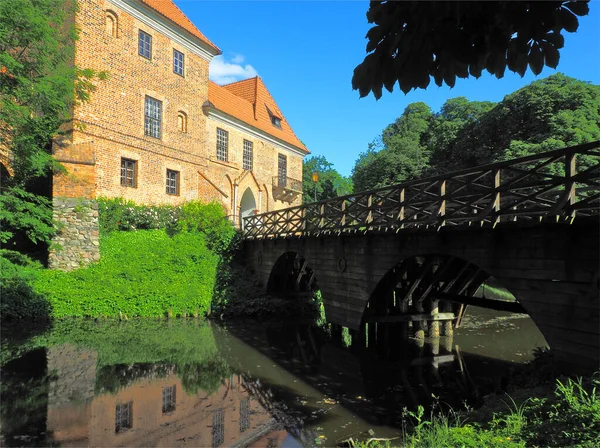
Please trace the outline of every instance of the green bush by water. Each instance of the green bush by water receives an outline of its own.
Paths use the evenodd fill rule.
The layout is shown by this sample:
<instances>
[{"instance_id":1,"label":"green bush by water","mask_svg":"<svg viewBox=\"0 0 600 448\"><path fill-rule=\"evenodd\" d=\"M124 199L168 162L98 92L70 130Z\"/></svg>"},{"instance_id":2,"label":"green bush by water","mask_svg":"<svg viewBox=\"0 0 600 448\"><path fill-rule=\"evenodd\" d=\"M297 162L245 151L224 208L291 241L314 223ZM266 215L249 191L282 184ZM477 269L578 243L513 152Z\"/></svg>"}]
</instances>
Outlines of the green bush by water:
<instances>
[{"instance_id":1,"label":"green bush by water","mask_svg":"<svg viewBox=\"0 0 600 448\"><path fill-rule=\"evenodd\" d=\"M48 319L50 315L50 307L47 300L32 288L41 271L42 266L17 252L4 250L0 250L0 318L24 319L28 320L37 319Z\"/></svg>"},{"instance_id":2,"label":"green bush by water","mask_svg":"<svg viewBox=\"0 0 600 448\"><path fill-rule=\"evenodd\" d=\"M351 446L359 448L379 448L395 446L401 447L420 448L442 447L453 448L506 447L510 448L539 447L570 447L595 448L600 446L600 380L597 376L585 378L556 380L553 386L518 392L530 396L519 405L508 396L495 396L487 406L501 404L502 410L493 413L491 418L485 418L483 422L473 422L483 410L479 410L469 413L451 412L426 415L423 407L419 406L416 411L404 411L410 428L401 438L392 440L370 440L359 442L351 442Z\"/></svg>"},{"instance_id":3,"label":"green bush by water","mask_svg":"<svg viewBox=\"0 0 600 448\"><path fill-rule=\"evenodd\" d=\"M170 237L165 230L145 230L134 232L114 232L101 237L101 259L99 263L68 273L48 270L42 271L35 282L35 291L50 300L53 317L84 316L117 316L121 313L129 317L142 316L162 316L169 311L174 316L198 312L203 315L209 308L215 281L218 256L207 248L204 235L197 232L182 232Z\"/></svg>"},{"instance_id":4,"label":"green bush by water","mask_svg":"<svg viewBox=\"0 0 600 448\"><path fill-rule=\"evenodd\" d=\"M204 204L197 202L190 202L180 206L142 206L118 199L99 199L100 247L101 259L98 263L70 272L50 271L32 263L25 256L12 252L3 251L0 256L2 298L0 317L5 320L75 317L148 317L204 314L209 312L216 284L217 266L224 270L230 257L236 231L226 218L222 207L216 203Z\"/></svg>"}]
</instances>

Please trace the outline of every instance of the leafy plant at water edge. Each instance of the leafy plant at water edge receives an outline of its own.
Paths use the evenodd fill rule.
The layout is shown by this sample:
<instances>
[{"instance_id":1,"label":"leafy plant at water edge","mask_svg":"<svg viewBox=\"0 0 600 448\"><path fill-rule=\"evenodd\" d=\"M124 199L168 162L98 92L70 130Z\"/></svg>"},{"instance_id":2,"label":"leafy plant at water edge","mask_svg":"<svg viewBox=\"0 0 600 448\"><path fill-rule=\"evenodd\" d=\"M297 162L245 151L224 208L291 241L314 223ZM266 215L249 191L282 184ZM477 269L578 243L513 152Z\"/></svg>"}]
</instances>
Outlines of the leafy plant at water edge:
<instances>
[{"instance_id":1,"label":"leafy plant at water edge","mask_svg":"<svg viewBox=\"0 0 600 448\"><path fill-rule=\"evenodd\" d=\"M38 277L42 267L37 263L32 261L25 256L17 252L4 250L0 250L0 318L5 322L12 320L22 319L33 320L48 319L50 315L50 305L43 295L35 292L32 285Z\"/></svg>"},{"instance_id":2,"label":"leafy plant at water edge","mask_svg":"<svg viewBox=\"0 0 600 448\"><path fill-rule=\"evenodd\" d=\"M35 291L48 298L53 307L52 317L85 316L91 317L104 316L117 316L121 313L129 317L140 316L164 316L169 309L174 316L208 312L214 287L218 257L206 247L204 235L199 233L183 232L171 237L163 230L147 230L135 232L115 232L101 237L101 262L86 268L66 273L57 271L42 271L35 282Z\"/></svg>"}]
</instances>

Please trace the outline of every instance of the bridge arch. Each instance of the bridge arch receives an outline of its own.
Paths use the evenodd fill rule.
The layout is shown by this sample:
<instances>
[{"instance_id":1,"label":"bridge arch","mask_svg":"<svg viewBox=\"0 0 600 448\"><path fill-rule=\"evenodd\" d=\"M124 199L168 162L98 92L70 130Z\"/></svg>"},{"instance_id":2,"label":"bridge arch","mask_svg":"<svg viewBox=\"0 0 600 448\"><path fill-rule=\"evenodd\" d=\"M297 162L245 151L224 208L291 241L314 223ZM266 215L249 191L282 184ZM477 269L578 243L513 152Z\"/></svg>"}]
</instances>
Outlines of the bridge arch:
<instances>
[{"instance_id":1,"label":"bridge arch","mask_svg":"<svg viewBox=\"0 0 600 448\"><path fill-rule=\"evenodd\" d=\"M318 287L322 294L327 320L331 323L358 332L363 322L367 303L383 286L382 279L402 261L418 257L439 256L446 260L452 258L472 264L466 271L474 273L477 267L485 277L491 276L515 296L543 335L558 361L568 363L571 371L597 369L599 348L598 332L600 327L598 281L599 261L597 248L599 244L598 219L579 218L571 224L567 222L531 223L510 223L493 229L476 226L458 229L426 230L366 234L357 232L351 235L320 235L315 237L251 240L245 242L245 250L250 267L266 285L275 263L283 253L292 252L301 255L318 276ZM476 289L483 280L475 278L472 289ZM448 312L442 308L439 313Z\"/></svg>"},{"instance_id":2,"label":"bridge arch","mask_svg":"<svg viewBox=\"0 0 600 448\"><path fill-rule=\"evenodd\" d=\"M287 297L302 297L311 298L312 294L318 289L317 279L313 269L305 258L300 253L292 251L288 251L281 254L272 266L267 284L267 293Z\"/></svg>"}]
</instances>

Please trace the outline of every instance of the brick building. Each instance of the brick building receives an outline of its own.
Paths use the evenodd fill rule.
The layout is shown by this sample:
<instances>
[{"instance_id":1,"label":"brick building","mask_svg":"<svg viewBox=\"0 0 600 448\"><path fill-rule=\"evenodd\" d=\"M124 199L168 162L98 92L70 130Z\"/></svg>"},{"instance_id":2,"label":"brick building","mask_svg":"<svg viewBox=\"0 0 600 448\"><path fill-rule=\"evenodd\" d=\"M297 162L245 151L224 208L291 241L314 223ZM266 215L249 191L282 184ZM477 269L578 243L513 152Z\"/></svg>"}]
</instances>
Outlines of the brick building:
<instances>
[{"instance_id":1,"label":"brick building","mask_svg":"<svg viewBox=\"0 0 600 448\"><path fill-rule=\"evenodd\" d=\"M68 174L55 176L52 196L71 198L119 197L149 204L177 204L188 200L219 201L236 223L241 215L283 208L301 203L302 158L309 152L296 136L261 79L257 77L224 86L209 81L209 62L220 52L170 0L78 0L76 23L81 32L75 48L75 65L109 73L109 79L98 82L90 102L75 107L72 131L68 137L55 144L55 157L67 167Z\"/></svg>"}]
</instances>

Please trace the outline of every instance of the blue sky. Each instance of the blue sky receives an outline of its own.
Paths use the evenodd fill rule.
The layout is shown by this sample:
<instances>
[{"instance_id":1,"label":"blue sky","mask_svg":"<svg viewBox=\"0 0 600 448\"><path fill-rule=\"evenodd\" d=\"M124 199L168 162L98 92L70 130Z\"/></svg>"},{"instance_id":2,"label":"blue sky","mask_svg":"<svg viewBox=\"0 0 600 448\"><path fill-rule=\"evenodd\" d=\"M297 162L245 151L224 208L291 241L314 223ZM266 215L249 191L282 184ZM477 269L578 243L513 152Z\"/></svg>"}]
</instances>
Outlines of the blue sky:
<instances>
[{"instance_id":1,"label":"blue sky","mask_svg":"<svg viewBox=\"0 0 600 448\"><path fill-rule=\"evenodd\" d=\"M546 67L537 78L529 72L522 78L508 70L501 81L486 73L478 79L458 79L454 88L438 87L432 82L427 90L417 90L405 95L396 88L390 95L386 90L378 102L371 96L360 99L358 93L350 88L353 69L365 58L366 34L370 27L366 19L368 1L237 1L175 0L175 2L203 33L224 52L211 66L211 79L223 83L260 75L297 135L315 155L324 155L342 175L349 175L357 157L384 128L398 117L409 103L423 100L436 112L448 98L464 96L471 100L499 101L506 95L536 79L548 76L557 71ZM565 46L562 50L558 72L600 85L600 0L593 0L590 5L590 15L580 19L579 31L573 34L565 33Z\"/></svg>"}]
</instances>

